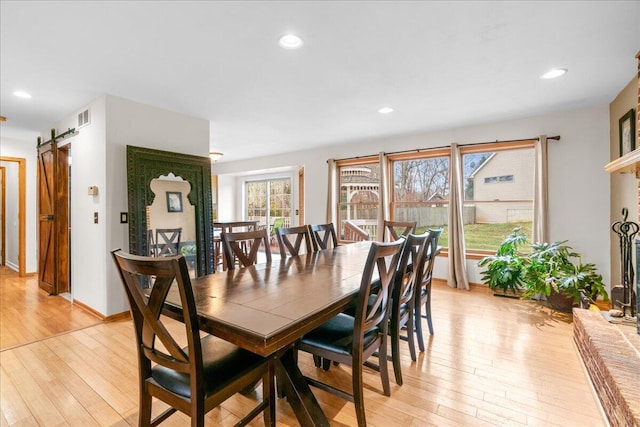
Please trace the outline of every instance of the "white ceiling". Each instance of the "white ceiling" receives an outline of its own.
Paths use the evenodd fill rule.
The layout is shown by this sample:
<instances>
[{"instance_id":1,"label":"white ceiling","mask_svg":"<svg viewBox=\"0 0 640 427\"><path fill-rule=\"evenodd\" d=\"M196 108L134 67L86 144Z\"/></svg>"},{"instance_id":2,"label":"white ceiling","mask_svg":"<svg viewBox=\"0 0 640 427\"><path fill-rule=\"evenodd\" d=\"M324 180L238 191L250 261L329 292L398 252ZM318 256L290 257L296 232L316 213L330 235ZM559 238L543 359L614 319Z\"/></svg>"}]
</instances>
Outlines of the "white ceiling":
<instances>
[{"instance_id":1,"label":"white ceiling","mask_svg":"<svg viewBox=\"0 0 640 427\"><path fill-rule=\"evenodd\" d=\"M111 1L0 1L0 114L9 118L0 129L3 137L34 140L37 134L106 93L211 121L211 149L223 151L225 161L384 136L421 132L608 104L635 75L635 55L640 49L640 1L489 1L455 2L417 1L231 2ZM299 34L306 42L301 50L287 51L278 47L278 38L289 31ZM539 80L539 76L554 66L570 70L565 76L555 80ZM27 101L12 96L13 90L28 90L34 97ZM396 112L383 116L376 112L382 106L392 106Z\"/></svg>"}]
</instances>

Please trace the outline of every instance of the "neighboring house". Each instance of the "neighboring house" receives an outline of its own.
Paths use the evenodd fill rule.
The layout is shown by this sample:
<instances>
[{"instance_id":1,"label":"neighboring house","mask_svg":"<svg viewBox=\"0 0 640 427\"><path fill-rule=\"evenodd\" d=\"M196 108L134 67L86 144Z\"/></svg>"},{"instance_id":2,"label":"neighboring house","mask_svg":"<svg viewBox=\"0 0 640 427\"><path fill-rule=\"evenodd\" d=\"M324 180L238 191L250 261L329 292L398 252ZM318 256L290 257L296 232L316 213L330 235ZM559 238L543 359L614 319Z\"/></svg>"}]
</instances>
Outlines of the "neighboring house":
<instances>
[{"instance_id":1,"label":"neighboring house","mask_svg":"<svg viewBox=\"0 0 640 427\"><path fill-rule=\"evenodd\" d=\"M476 223L506 223L532 220L533 181L534 165L534 149L529 149L495 152L471 174L470 178L473 182L473 201L467 201L465 205L474 204L476 211ZM490 203L472 203L475 202L492 202Z\"/></svg>"}]
</instances>

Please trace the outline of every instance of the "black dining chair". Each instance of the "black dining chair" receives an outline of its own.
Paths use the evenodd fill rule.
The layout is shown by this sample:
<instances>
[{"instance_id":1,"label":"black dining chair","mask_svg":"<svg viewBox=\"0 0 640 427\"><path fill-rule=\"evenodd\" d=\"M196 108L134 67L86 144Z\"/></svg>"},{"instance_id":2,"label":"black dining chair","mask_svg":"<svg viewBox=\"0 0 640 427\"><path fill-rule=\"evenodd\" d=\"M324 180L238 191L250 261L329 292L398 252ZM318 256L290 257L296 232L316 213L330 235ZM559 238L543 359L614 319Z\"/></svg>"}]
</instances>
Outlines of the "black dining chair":
<instances>
[{"instance_id":1,"label":"black dining chair","mask_svg":"<svg viewBox=\"0 0 640 427\"><path fill-rule=\"evenodd\" d=\"M406 222L383 220L384 228L383 241L394 241L400 238L400 236L406 236L409 234L414 232L416 227L417 222Z\"/></svg>"},{"instance_id":2,"label":"black dining chair","mask_svg":"<svg viewBox=\"0 0 640 427\"><path fill-rule=\"evenodd\" d=\"M410 356L413 361L417 360L416 356L414 334L414 325L415 293L421 282L421 268L413 269L408 266L419 266L424 261L426 244L429 237L429 232L419 235L410 234L406 237L392 291L389 333L391 338L391 354L396 382L399 386L403 384L400 359L400 340L407 340L410 352ZM402 329L406 327L406 335L402 335Z\"/></svg>"},{"instance_id":3,"label":"black dining chair","mask_svg":"<svg viewBox=\"0 0 640 427\"><path fill-rule=\"evenodd\" d=\"M156 231L156 239L155 244L156 248L155 252L155 256L159 257L166 256L173 256L179 254L182 228L158 228Z\"/></svg>"},{"instance_id":4,"label":"black dining chair","mask_svg":"<svg viewBox=\"0 0 640 427\"><path fill-rule=\"evenodd\" d=\"M263 247L265 256L267 262L271 262L272 258L269 244L269 240L266 229L261 230L234 232L227 232L223 231L221 234L222 245L225 258L225 262L228 269L235 269L236 260L241 267L246 267L258 263L258 254L260 247Z\"/></svg>"},{"instance_id":5,"label":"black dining chair","mask_svg":"<svg viewBox=\"0 0 640 427\"><path fill-rule=\"evenodd\" d=\"M434 335L431 310L431 294L433 269L437 255L441 252L438 244L443 228L429 230L429 237L425 247L425 261L423 262L420 283L416 290L414 318L416 319L416 332L419 348L421 352L425 350L421 319L426 318L430 334ZM424 306L424 314L421 312Z\"/></svg>"},{"instance_id":6,"label":"black dining chair","mask_svg":"<svg viewBox=\"0 0 640 427\"><path fill-rule=\"evenodd\" d=\"M134 324L138 358L139 402L139 426L156 426L177 411L191 416L191 426L204 426L204 415L235 394L243 391L262 380L263 384L263 400L236 425L246 425L262 411L265 425L275 426L275 396L273 359L265 358L209 335L201 338L194 296L185 259L182 255L171 257L146 257L127 254L118 249L111 252L129 302L131 315ZM185 334L179 334L182 341L186 335L187 346L183 348L163 320L162 310L172 285L180 302ZM163 401L170 407L151 421L153 398ZM141 285L147 281L153 281L153 286L146 292Z\"/></svg>"},{"instance_id":7,"label":"black dining chair","mask_svg":"<svg viewBox=\"0 0 640 427\"><path fill-rule=\"evenodd\" d=\"M390 388L387 361L387 345L390 290L395 277L403 241L397 241L388 243L372 242L361 279L355 316L341 313L302 337L296 345L296 350L307 352L324 359L352 366L352 392L350 393L330 384L307 377L307 382L311 385L348 400L354 403L359 426L366 426L363 386L363 365L370 366L380 372L384 396L390 396ZM380 354L378 365L369 364L366 360L376 352ZM379 291L375 294L371 294L371 284L379 277Z\"/></svg>"},{"instance_id":8,"label":"black dining chair","mask_svg":"<svg viewBox=\"0 0 640 427\"><path fill-rule=\"evenodd\" d=\"M305 253L312 253L311 237L307 225L303 225L301 226L285 228L283 227L277 228L275 232L279 247L281 257L284 258L288 256L298 256L302 247L302 243L304 242Z\"/></svg>"},{"instance_id":9,"label":"black dining chair","mask_svg":"<svg viewBox=\"0 0 640 427\"><path fill-rule=\"evenodd\" d=\"M312 224L308 225L310 234L311 235L314 249L314 251L323 250L329 248L331 243L333 248L337 247L338 243L334 225L333 223L328 223L326 224Z\"/></svg>"}]
</instances>

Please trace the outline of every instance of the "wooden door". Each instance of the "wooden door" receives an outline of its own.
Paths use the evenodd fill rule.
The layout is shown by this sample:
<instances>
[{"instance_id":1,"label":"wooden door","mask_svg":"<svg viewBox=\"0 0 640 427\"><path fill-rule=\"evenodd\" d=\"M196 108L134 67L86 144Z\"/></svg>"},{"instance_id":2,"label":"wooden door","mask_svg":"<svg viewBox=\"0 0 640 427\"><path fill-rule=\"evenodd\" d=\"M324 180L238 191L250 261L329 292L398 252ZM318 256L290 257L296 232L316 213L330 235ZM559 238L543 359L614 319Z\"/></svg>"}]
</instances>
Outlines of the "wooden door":
<instances>
[{"instance_id":1,"label":"wooden door","mask_svg":"<svg viewBox=\"0 0 640 427\"><path fill-rule=\"evenodd\" d=\"M58 150L56 142L52 142L38 148L39 157L38 178L39 228L39 262L38 271L40 288L52 295L69 291L69 251L68 238L69 234L68 183L68 158L66 150Z\"/></svg>"}]
</instances>

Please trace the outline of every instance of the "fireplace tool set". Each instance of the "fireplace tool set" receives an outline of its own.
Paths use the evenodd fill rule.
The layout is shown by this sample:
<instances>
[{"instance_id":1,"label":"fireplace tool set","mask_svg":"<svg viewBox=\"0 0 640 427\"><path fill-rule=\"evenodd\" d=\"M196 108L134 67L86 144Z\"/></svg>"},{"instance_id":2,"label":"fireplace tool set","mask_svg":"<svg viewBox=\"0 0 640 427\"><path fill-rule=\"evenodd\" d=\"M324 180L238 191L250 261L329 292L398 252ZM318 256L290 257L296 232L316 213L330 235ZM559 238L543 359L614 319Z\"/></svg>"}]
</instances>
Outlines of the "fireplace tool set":
<instances>
[{"instance_id":1,"label":"fireplace tool set","mask_svg":"<svg viewBox=\"0 0 640 427\"><path fill-rule=\"evenodd\" d=\"M620 309L624 316L634 317L636 313L637 296L636 295L634 279L634 269L632 259L632 245L634 237L639 232L639 227L637 223L631 221L627 221L628 213L627 207L622 209L623 220L614 223L611 228L619 236L621 271L621 286L616 286L611 289L611 295L612 307Z\"/></svg>"}]
</instances>

